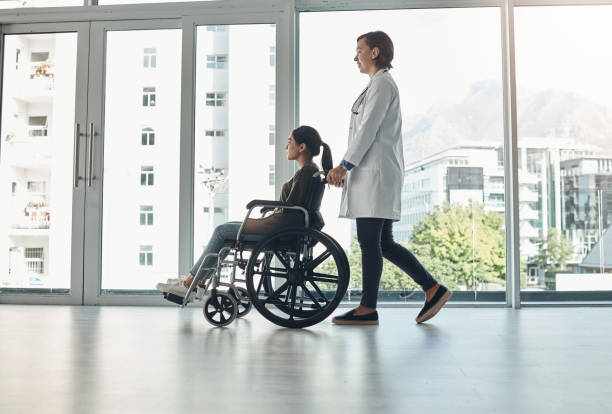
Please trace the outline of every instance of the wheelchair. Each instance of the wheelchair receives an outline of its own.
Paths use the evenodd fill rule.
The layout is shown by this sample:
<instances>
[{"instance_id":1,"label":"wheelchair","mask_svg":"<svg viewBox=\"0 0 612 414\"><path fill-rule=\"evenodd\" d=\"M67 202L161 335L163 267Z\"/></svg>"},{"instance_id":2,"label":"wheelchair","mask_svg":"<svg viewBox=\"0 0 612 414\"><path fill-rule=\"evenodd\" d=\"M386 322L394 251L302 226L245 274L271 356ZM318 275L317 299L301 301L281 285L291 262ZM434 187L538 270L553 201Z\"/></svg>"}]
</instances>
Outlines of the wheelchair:
<instances>
[{"instance_id":1,"label":"wheelchair","mask_svg":"<svg viewBox=\"0 0 612 414\"><path fill-rule=\"evenodd\" d=\"M321 231L324 221L319 211L326 184L325 173L320 171L312 175L303 207L280 201L252 200L246 207L248 211L235 240L226 240L222 249L217 253L211 253L203 260L192 282L184 296L164 292L165 298L184 307L190 302L189 297L203 279L203 270L215 269L214 274L205 282L203 312L206 320L217 327L228 325L237 318L245 316L254 306L260 314L270 321L280 326L290 328L304 328L323 321L335 310L347 291L350 273L348 260L344 251L337 241ZM242 231L253 210L259 207L263 218L276 208L296 210L304 215L304 225L288 227L266 235L247 234ZM227 252L227 256L214 267L203 267L208 256L220 258ZM229 281L222 281L221 275L224 268L229 269ZM245 277L240 278L236 276L238 268ZM245 284L246 288L236 284Z\"/></svg>"}]
</instances>

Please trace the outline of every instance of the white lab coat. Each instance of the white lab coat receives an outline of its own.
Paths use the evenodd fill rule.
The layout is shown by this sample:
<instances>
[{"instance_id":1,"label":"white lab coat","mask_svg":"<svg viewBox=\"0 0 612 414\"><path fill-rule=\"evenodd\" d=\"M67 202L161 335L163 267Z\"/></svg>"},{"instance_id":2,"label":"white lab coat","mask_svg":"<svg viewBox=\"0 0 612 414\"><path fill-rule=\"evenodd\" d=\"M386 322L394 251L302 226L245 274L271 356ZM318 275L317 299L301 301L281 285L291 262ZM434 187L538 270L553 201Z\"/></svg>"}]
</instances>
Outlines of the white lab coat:
<instances>
[{"instance_id":1,"label":"white lab coat","mask_svg":"<svg viewBox=\"0 0 612 414\"><path fill-rule=\"evenodd\" d=\"M401 215L401 196L404 174L403 146L401 132L401 113L398 89L388 70L381 69L373 77L354 105L350 123L348 147L343 159L355 166L347 173L343 189L339 216L346 218L383 218L398 221Z\"/></svg>"}]
</instances>

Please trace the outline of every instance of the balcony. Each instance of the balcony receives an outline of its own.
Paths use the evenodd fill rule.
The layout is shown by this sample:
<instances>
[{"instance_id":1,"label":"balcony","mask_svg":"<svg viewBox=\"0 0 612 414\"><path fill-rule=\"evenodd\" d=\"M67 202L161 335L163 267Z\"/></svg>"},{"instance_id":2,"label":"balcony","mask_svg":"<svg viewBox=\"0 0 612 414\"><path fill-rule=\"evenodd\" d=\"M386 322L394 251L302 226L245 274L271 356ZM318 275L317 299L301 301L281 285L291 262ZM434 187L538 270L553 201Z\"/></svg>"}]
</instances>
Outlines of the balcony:
<instances>
[{"instance_id":1,"label":"balcony","mask_svg":"<svg viewBox=\"0 0 612 414\"><path fill-rule=\"evenodd\" d=\"M52 160L52 139L48 136L43 137L19 137L6 140L2 143L2 164L23 168L49 168Z\"/></svg>"},{"instance_id":2,"label":"balcony","mask_svg":"<svg viewBox=\"0 0 612 414\"><path fill-rule=\"evenodd\" d=\"M520 206L519 214L520 220L537 220L541 217L538 211L534 209L527 205L524 204Z\"/></svg>"},{"instance_id":3,"label":"balcony","mask_svg":"<svg viewBox=\"0 0 612 414\"><path fill-rule=\"evenodd\" d=\"M49 207L46 205L36 207L32 207L28 205L21 212L21 214L17 214L12 221L11 228L9 232L9 236L48 235L51 222L51 215Z\"/></svg>"},{"instance_id":4,"label":"balcony","mask_svg":"<svg viewBox=\"0 0 612 414\"><path fill-rule=\"evenodd\" d=\"M520 184L530 184L535 185L539 183L541 181L539 177L535 174L524 170L520 170L519 173L519 180Z\"/></svg>"},{"instance_id":5,"label":"balcony","mask_svg":"<svg viewBox=\"0 0 612 414\"><path fill-rule=\"evenodd\" d=\"M530 238L528 239L536 238L540 237L540 233L539 230L532 226L529 222L521 220L520 225L520 238L523 239Z\"/></svg>"},{"instance_id":6,"label":"balcony","mask_svg":"<svg viewBox=\"0 0 612 414\"><path fill-rule=\"evenodd\" d=\"M51 103L53 97L55 93L54 75L50 74L31 77L34 71L33 70L21 70L12 76L9 83L11 86L7 89L6 93L16 99L29 103Z\"/></svg>"},{"instance_id":7,"label":"balcony","mask_svg":"<svg viewBox=\"0 0 612 414\"><path fill-rule=\"evenodd\" d=\"M538 202L539 200L539 196L537 191L534 191L529 189L525 187L521 187L519 191L519 200L521 203L526 202Z\"/></svg>"}]
</instances>

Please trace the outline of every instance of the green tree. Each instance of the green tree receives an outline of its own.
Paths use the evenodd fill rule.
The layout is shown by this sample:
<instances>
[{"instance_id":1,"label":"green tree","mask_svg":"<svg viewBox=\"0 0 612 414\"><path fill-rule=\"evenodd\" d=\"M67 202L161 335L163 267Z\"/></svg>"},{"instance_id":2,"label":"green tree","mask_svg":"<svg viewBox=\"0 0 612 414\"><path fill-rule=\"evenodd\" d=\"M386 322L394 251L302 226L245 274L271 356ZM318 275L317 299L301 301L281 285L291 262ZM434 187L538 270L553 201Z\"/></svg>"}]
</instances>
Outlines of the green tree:
<instances>
[{"instance_id":1,"label":"green tree","mask_svg":"<svg viewBox=\"0 0 612 414\"><path fill-rule=\"evenodd\" d=\"M477 288L479 283L488 282L504 284L505 280L505 240L503 228L503 214L495 212L484 213L484 205L471 202L468 206L447 203L436 207L434 211L424 217L414 228L409 247L435 278L450 286L463 285L468 289Z\"/></svg>"},{"instance_id":2,"label":"green tree","mask_svg":"<svg viewBox=\"0 0 612 414\"><path fill-rule=\"evenodd\" d=\"M483 206L476 204L465 206L444 204L426 216L415 226L413 235L409 241L401 244L408 248L428 271L439 281L451 289L456 289L460 286L464 286L468 289L482 282L505 283L505 243L503 227L503 214L492 212L485 214ZM403 271L385 259L380 284L380 290L420 290L419 286ZM361 251L356 237L350 245L350 250L347 254L350 267L350 289L360 290L363 286ZM321 269L328 273L334 273L336 269L332 261L327 261L321 265Z\"/></svg>"},{"instance_id":3,"label":"green tree","mask_svg":"<svg viewBox=\"0 0 612 414\"><path fill-rule=\"evenodd\" d=\"M565 269L567 261L573 253L573 248L570 241L559 233L557 229L551 228L545 238L540 238L536 241L539 247L539 254L536 256L535 261L541 268L550 268L556 270L561 270Z\"/></svg>"}]
</instances>

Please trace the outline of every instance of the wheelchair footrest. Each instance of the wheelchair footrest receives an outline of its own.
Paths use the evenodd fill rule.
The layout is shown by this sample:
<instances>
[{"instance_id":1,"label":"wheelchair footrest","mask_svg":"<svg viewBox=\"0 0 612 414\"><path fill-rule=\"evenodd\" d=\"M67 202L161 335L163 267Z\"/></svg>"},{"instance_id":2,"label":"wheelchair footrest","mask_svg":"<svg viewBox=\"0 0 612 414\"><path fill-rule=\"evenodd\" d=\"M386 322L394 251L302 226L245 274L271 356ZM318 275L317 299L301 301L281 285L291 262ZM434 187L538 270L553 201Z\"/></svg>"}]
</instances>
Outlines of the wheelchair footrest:
<instances>
[{"instance_id":1,"label":"wheelchair footrest","mask_svg":"<svg viewBox=\"0 0 612 414\"><path fill-rule=\"evenodd\" d=\"M166 293L164 293L164 298L170 301L179 305L183 305L184 297L170 292Z\"/></svg>"}]
</instances>

